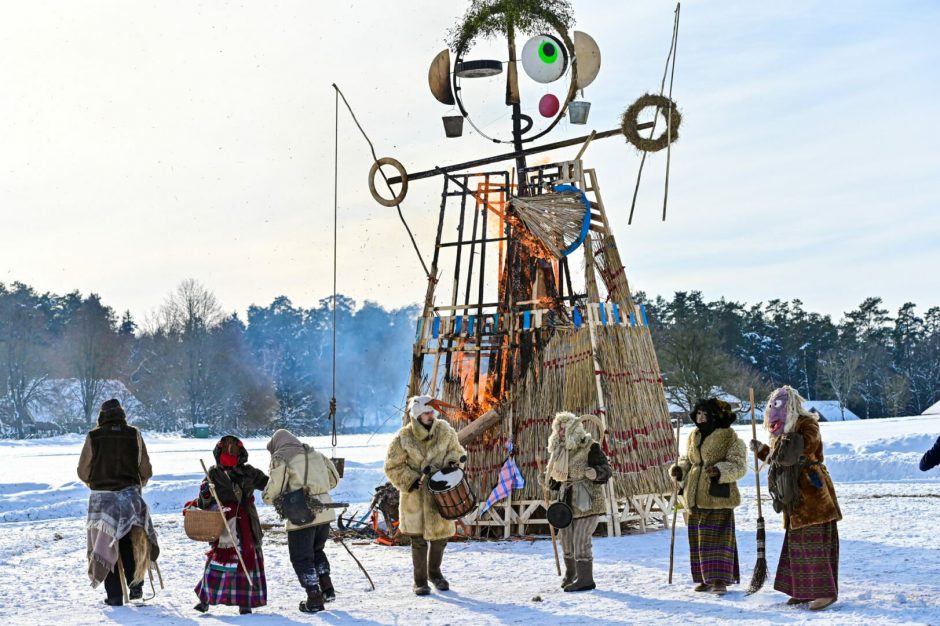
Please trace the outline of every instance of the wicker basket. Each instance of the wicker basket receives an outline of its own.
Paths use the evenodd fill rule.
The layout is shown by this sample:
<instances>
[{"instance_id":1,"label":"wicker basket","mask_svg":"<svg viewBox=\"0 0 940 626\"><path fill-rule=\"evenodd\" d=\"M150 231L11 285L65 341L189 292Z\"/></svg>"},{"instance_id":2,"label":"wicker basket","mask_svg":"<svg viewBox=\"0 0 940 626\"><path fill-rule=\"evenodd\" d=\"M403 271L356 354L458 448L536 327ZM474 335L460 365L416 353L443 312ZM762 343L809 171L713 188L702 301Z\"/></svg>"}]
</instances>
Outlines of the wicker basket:
<instances>
[{"instance_id":1,"label":"wicker basket","mask_svg":"<svg viewBox=\"0 0 940 626\"><path fill-rule=\"evenodd\" d=\"M184 514L184 529L187 537L193 540L203 542L212 542L218 540L225 531L225 525L219 511L215 510L187 509Z\"/></svg>"}]
</instances>

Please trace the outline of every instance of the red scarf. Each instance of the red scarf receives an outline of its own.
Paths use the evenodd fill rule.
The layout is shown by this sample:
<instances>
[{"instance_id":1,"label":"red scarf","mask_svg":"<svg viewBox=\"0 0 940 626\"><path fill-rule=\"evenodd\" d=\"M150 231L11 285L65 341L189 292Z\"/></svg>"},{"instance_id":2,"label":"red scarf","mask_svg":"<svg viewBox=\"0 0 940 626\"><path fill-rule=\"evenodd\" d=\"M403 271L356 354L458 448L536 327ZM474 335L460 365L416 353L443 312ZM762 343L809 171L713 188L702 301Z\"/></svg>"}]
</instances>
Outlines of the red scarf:
<instances>
[{"instance_id":1,"label":"red scarf","mask_svg":"<svg viewBox=\"0 0 940 626\"><path fill-rule=\"evenodd\" d=\"M225 512L226 520L237 516L237 530L240 541L241 554L246 566L250 570L254 570L257 566L255 555L255 541L253 534L247 506L242 506L234 502L223 502L223 507L229 509ZM227 562L237 562L237 555L234 548L219 548L216 541L209 553L210 558ZM250 495L248 501L254 504L254 496Z\"/></svg>"}]
</instances>

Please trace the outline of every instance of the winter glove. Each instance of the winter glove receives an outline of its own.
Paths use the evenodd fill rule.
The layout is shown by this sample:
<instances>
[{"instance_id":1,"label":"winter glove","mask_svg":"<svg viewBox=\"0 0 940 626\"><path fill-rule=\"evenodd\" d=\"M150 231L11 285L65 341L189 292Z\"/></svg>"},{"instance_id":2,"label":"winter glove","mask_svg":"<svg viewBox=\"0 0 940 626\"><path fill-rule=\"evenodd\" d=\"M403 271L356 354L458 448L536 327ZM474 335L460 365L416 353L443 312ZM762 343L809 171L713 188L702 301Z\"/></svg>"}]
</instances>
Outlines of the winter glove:
<instances>
[{"instance_id":1,"label":"winter glove","mask_svg":"<svg viewBox=\"0 0 940 626\"><path fill-rule=\"evenodd\" d=\"M432 469L430 465L427 465L423 468L422 473L426 475L430 475L432 473Z\"/></svg>"},{"instance_id":2,"label":"winter glove","mask_svg":"<svg viewBox=\"0 0 940 626\"><path fill-rule=\"evenodd\" d=\"M549 484L549 490L552 491L556 491L560 488L561 484L560 482L554 479L550 479Z\"/></svg>"},{"instance_id":3,"label":"winter glove","mask_svg":"<svg viewBox=\"0 0 940 626\"><path fill-rule=\"evenodd\" d=\"M467 459L467 455L462 455L459 459L459 463L463 464L466 463Z\"/></svg>"},{"instance_id":4,"label":"winter glove","mask_svg":"<svg viewBox=\"0 0 940 626\"><path fill-rule=\"evenodd\" d=\"M591 480L595 480L597 476L597 471L593 468L590 467L585 470L584 474L587 479Z\"/></svg>"},{"instance_id":5,"label":"winter glove","mask_svg":"<svg viewBox=\"0 0 940 626\"><path fill-rule=\"evenodd\" d=\"M820 489L823 487L823 483L819 475L816 471L811 471L809 474L809 480L813 487Z\"/></svg>"},{"instance_id":6,"label":"winter glove","mask_svg":"<svg viewBox=\"0 0 940 626\"><path fill-rule=\"evenodd\" d=\"M683 472L681 466L675 465L670 468L670 474L675 481L682 482Z\"/></svg>"},{"instance_id":7,"label":"winter glove","mask_svg":"<svg viewBox=\"0 0 940 626\"><path fill-rule=\"evenodd\" d=\"M716 466L711 466L705 469L705 474L710 477L715 478L720 478L720 471Z\"/></svg>"},{"instance_id":8,"label":"winter glove","mask_svg":"<svg viewBox=\"0 0 940 626\"><path fill-rule=\"evenodd\" d=\"M420 485L421 478L420 477L415 479L411 486L409 487L409 491L414 491L418 489Z\"/></svg>"},{"instance_id":9,"label":"winter glove","mask_svg":"<svg viewBox=\"0 0 940 626\"><path fill-rule=\"evenodd\" d=\"M755 453L759 453L762 449L764 444L758 440L752 439L749 445L750 450Z\"/></svg>"}]
</instances>

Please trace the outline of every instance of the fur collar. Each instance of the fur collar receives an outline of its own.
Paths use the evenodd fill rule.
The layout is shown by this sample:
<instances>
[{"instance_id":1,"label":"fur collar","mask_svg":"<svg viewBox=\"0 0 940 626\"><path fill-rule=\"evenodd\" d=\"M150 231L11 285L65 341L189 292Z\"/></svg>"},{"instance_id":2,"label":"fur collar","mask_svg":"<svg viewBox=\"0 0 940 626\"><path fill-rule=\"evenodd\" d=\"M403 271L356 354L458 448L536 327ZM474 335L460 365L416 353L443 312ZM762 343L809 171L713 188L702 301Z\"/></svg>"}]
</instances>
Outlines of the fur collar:
<instances>
[{"instance_id":1,"label":"fur collar","mask_svg":"<svg viewBox=\"0 0 940 626\"><path fill-rule=\"evenodd\" d=\"M432 423L430 429L427 428L419 422L419 420L414 417L410 417L410 427L412 436L417 440L423 442L433 439L440 429L441 420L439 418L435 418Z\"/></svg>"},{"instance_id":2,"label":"fur collar","mask_svg":"<svg viewBox=\"0 0 940 626\"><path fill-rule=\"evenodd\" d=\"M548 451L551 452L559 448L559 432L562 425L565 425L566 435L564 441L564 447L568 450L574 450L583 446L589 446L593 441L592 435L585 430L581 421L577 416L569 412L561 412L556 414L551 427L551 434L548 441Z\"/></svg>"}]
</instances>

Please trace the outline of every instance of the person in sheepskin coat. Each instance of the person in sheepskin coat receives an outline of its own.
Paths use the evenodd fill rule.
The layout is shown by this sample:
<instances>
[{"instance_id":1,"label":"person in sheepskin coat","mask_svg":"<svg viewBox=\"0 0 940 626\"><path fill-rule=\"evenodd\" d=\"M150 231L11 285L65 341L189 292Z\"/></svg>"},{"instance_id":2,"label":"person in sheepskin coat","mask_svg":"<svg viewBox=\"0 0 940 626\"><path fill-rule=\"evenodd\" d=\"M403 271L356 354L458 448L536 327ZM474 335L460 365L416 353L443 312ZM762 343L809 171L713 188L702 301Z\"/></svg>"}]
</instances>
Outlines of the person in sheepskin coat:
<instances>
[{"instance_id":1,"label":"person in sheepskin coat","mask_svg":"<svg viewBox=\"0 0 940 626\"><path fill-rule=\"evenodd\" d=\"M716 398L697 401L690 415L696 428L689 436L686 454L670 469L670 475L682 485L686 507L689 511L688 526L691 571L696 591L724 595L727 591L727 585L741 582L735 532L734 508L741 504L737 483L747 472L747 446L730 427L737 417L728 403Z\"/></svg>"},{"instance_id":2,"label":"person in sheepskin coat","mask_svg":"<svg viewBox=\"0 0 940 626\"><path fill-rule=\"evenodd\" d=\"M558 499L571 507L573 520L570 525L559 532L565 564L565 574L561 585L565 592L588 591L596 588L593 576L592 536L599 522L599 517L607 512L607 505L603 486L612 475L612 470L600 446L584 428L582 419L594 416L578 417L572 413L560 412L554 418L548 444L549 459L546 472L550 490L559 492Z\"/></svg>"},{"instance_id":3,"label":"person in sheepskin coat","mask_svg":"<svg viewBox=\"0 0 940 626\"><path fill-rule=\"evenodd\" d=\"M333 463L322 453L303 443L288 430L278 429L272 436L267 445L271 458L268 483L262 495L264 501L270 505L281 494L304 488L319 501L325 503L332 502L329 493L339 483L339 475ZM336 519L332 508L326 508L318 512L311 523L303 525L295 525L289 519L285 521L290 559L299 581L307 593L307 598L300 603L300 611L308 613L314 613L325 609L325 602L335 599L335 591L330 575L330 564L325 553L324 548L330 533L330 523Z\"/></svg>"},{"instance_id":4,"label":"person in sheepskin coat","mask_svg":"<svg viewBox=\"0 0 940 626\"><path fill-rule=\"evenodd\" d=\"M785 386L772 392L767 401L764 416L764 425L770 434L770 446L752 439L751 446L760 459L769 461L768 483L775 511L783 513L785 536L777 571L774 588L790 596L789 604L808 604L811 610L825 609L836 601L838 594L839 541L837 523L842 517L832 481L824 464L823 446L817 417L803 407L803 400L795 389Z\"/></svg>"},{"instance_id":5,"label":"person in sheepskin coat","mask_svg":"<svg viewBox=\"0 0 940 626\"><path fill-rule=\"evenodd\" d=\"M456 469L466 463L466 452L459 442L455 430L444 420L438 419L439 411L433 406L436 401L428 395L411 397L408 404L409 422L400 429L388 446L384 469L389 480L400 492L400 532L411 538L414 583L413 590L417 596L430 594L429 580L439 591L449 590L449 584L440 570L446 543L456 532L455 522L442 518L426 483L430 475L436 472Z\"/></svg>"}]
</instances>

